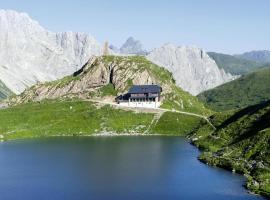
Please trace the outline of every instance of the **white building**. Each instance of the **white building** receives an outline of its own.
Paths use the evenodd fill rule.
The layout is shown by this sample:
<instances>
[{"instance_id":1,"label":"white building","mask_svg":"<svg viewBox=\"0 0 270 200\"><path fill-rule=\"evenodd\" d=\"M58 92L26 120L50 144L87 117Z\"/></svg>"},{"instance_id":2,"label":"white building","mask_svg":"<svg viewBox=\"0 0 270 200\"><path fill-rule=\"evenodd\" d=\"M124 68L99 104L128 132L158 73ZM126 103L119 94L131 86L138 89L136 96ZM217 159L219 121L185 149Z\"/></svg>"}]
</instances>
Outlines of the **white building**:
<instances>
[{"instance_id":1,"label":"white building","mask_svg":"<svg viewBox=\"0 0 270 200\"><path fill-rule=\"evenodd\" d=\"M161 104L161 96L162 89L160 86L156 85L135 85L130 88L130 89L128 93L117 98L117 101L119 105L130 107L137 107L154 108L158 108Z\"/></svg>"}]
</instances>

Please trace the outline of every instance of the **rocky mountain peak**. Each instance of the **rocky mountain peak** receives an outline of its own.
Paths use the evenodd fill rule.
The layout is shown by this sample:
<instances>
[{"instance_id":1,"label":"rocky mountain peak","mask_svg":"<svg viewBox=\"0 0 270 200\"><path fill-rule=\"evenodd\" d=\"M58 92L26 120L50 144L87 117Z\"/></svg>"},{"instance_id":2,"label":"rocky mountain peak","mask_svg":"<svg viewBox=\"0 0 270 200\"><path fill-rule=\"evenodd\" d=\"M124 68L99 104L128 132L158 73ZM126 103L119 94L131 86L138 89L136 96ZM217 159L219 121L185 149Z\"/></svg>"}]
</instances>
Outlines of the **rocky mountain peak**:
<instances>
[{"instance_id":1,"label":"rocky mountain peak","mask_svg":"<svg viewBox=\"0 0 270 200\"><path fill-rule=\"evenodd\" d=\"M45 30L42 26L40 26L38 22L30 18L30 16L26 13L20 13L13 10L0 10L0 26L1 30L0 34L3 33L2 29L3 30L7 29L7 28L11 30L19 30L22 34L22 32L27 33L34 33L42 31L46 31Z\"/></svg>"},{"instance_id":2,"label":"rocky mountain peak","mask_svg":"<svg viewBox=\"0 0 270 200\"><path fill-rule=\"evenodd\" d=\"M126 41L122 46L120 49L120 53L123 54L129 54L142 55L146 55L147 51L143 49L143 45L142 44L139 40L135 40L133 37L129 37Z\"/></svg>"},{"instance_id":3,"label":"rocky mountain peak","mask_svg":"<svg viewBox=\"0 0 270 200\"><path fill-rule=\"evenodd\" d=\"M233 75L228 74L223 70L219 69L214 60L210 58L204 50L199 48L195 46L176 46L172 44L166 44L161 47L155 49L146 56L151 61L169 70L173 75L175 79L178 86L191 93L191 94L196 95L203 91L210 89L229 81L234 79Z\"/></svg>"},{"instance_id":4,"label":"rocky mountain peak","mask_svg":"<svg viewBox=\"0 0 270 200\"><path fill-rule=\"evenodd\" d=\"M17 94L20 93L28 87L40 82L58 79L71 74L78 69L93 55L102 55L102 48L93 37L83 33L66 32L60 33L55 33L46 30L35 21L30 18L27 14L9 10L8 11L0 10L0 80L4 82L7 87Z\"/></svg>"}]
</instances>

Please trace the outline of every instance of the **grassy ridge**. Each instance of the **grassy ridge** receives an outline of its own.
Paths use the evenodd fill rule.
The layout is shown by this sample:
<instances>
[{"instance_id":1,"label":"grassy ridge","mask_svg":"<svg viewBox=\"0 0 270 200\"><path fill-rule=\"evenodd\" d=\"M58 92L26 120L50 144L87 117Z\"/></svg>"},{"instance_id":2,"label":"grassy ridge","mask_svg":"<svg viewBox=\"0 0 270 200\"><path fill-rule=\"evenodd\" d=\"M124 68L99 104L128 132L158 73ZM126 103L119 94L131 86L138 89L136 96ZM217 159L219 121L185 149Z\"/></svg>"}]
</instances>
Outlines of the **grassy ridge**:
<instances>
[{"instance_id":1,"label":"grassy ridge","mask_svg":"<svg viewBox=\"0 0 270 200\"><path fill-rule=\"evenodd\" d=\"M220 86L211 90L209 90L198 95L199 99L206 103L210 108L218 111L234 109L242 108L262 102L270 99L270 69L264 69L245 75L242 77L233 81Z\"/></svg>"},{"instance_id":2,"label":"grassy ridge","mask_svg":"<svg viewBox=\"0 0 270 200\"><path fill-rule=\"evenodd\" d=\"M125 94L133 84L157 84L163 87L162 98L163 102L162 107L165 108L179 110L207 115L211 113L198 98L191 95L175 85L175 81L172 74L167 70L149 61L143 56L111 56L100 56L88 63L80 70L72 76L68 76L62 79L37 85L30 88L20 95L10 100L11 104L19 104L34 101L38 101L43 98L54 99L65 97L72 97L77 96L86 99L104 99L104 96L117 97L118 95ZM93 84L91 80L96 80ZM77 88L73 88L75 84ZM58 96L53 94L60 94ZM101 82L97 81L102 80Z\"/></svg>"},{"instance_id":3,"label":"grassy ridge","mask_svg":"<svg viewBox=\"0 0 270 200\"><path fill-rule=\"evenodd\" d=\"M207 124L203 123L194 131L190 135L194 143L198 146L206 151L201 155L200 159L209 164L233 170L237 172L245 174L248 178L247 188L255 192L270 197L270 101L256 105L248 107L244 109L234 112L218 113L211 117L211 121L217 128L217 130L213 132Z\"/></svg>"},{"instance_id":4,"label":"grassy ridge","mask_svg":"<svg viewBox=\"0 0 270 200\"><path fill-rule=\"evenodd\" d=\"M2 110L0 110L0 135L3 135L5 140L36 137L63 136L72 136L89 135L102 132L125 133L171 134L178 135L183 135L192 130L200 121L198 118L179 114L166 113L158 120L155 119L155 114L149 113L136 113L131 111L127 111L119 109L115 109L109 106L105 106L98 108L93 103L80 101L62 101L43 101L39 103L29 103ZM168 128L166 124L171 124Z\"/></svg>"}]
</instances>

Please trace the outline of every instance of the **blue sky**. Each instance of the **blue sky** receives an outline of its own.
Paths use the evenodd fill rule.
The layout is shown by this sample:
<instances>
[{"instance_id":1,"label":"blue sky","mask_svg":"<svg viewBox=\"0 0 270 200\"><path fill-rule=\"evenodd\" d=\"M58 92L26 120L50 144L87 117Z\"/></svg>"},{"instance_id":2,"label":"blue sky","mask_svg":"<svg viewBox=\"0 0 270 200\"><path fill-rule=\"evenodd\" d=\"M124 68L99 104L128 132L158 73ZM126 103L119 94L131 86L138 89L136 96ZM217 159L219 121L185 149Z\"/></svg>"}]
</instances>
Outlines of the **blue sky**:
<instances>
[{"instance_id":1,"label":"blue sky","mask_svg":"<svg viewBox=\"0 0 270 200\"><path fill-rule=\"evenodd\" d=\"M170 42L179 45L196 45L203 48L208 51L214 51L226 53L239 53L251 50L255 50L270 49L270 0L161 0L138 0L134 1L122 0L45 0L41 1L35 0L0 0L0 9L11 9L28 13L34 19L38 21L41 25L50 30L59 32L68 30L84 32L91 34L100 42L108 41L117 46L121 45L129 36L133 36L141 41L147 49L157 47L165 43Z\"/></svg>"}]
</instances>

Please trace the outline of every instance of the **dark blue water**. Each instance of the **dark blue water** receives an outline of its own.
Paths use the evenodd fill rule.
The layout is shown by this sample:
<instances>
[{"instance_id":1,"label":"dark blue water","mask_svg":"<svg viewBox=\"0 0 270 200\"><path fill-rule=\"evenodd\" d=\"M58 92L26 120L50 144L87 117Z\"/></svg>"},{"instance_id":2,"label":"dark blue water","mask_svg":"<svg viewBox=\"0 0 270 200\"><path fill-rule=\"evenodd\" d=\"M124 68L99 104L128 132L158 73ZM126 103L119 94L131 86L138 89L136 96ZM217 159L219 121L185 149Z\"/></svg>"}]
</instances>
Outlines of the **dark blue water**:
<instances>
[{"instance_id":1,"label":"dark blue water","mask_svg":"<svg viewBox=\"0 0 270 200\"><path fill-rule=\"evenodd\" d=\"M209 167L199 162L196 158L199 153L197 149L189 144L184 138L176 137L93 137L89 138L54 138L0 143L0 200L83 200L87 199L96 200L189 200L197 199L216 200L244 200L263 199L257 196L251 195L242 187L245 181L243 177L220 169Z\"/></svg>"}]
</instances>

